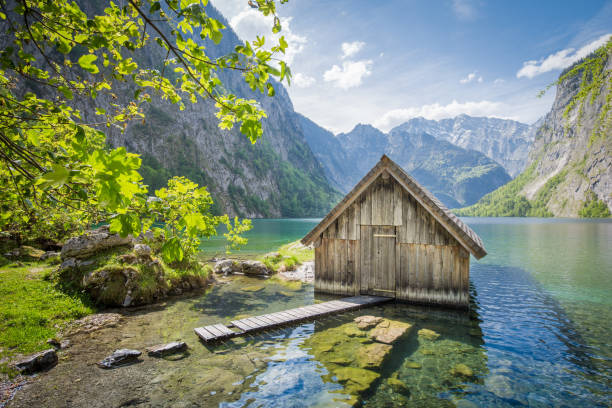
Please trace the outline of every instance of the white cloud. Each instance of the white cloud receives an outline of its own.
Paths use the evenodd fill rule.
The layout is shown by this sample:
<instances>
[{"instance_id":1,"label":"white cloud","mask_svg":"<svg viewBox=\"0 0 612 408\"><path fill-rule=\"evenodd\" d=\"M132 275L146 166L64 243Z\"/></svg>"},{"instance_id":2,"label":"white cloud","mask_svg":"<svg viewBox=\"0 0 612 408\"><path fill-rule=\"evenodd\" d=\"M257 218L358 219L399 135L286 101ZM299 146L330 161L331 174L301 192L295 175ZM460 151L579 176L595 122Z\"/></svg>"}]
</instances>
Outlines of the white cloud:
<instances>
[{"instance_id":1,"label":"white cloud","mask_svg":"<svg viewBox=\"0 0 612 408\"><path fill-rule=\"evenodd\" d=\"M494 80L493 83L496 84L501 84L505 82L505 80L501 78L498 78Z\"/></svg>"},{"instance_id":2,"label":"white cloud","mask_svg":"<svg viewBox=\"0 0 612 408\"><path fill-rule=\"evenodd\" d=\"M388 131L393 127L398 125L412 118L419 117L423 117L427 119L436 119L451 118L461 114L466 114L474 116L494 116L504 118L508 118L502 113L508 109L503 103L484 100L475 102L468 102L460 103L455 100L447 105L442 105L438 103L431 104L418 107L412 107L400 109L396 109L389 111L374 122L374 126L384 131Z\"/></svg>"},{"instance_id":3,"label":"white cloud","mask_svg":"<svg viewBox=\"0 0 612 408\"><path fill-rule=\"evenodd\" d=\"M532 78L536 76L550 71L563 69L591 53L593 51L606 43L612 34L609 33L602 36L577 50L570 48L564 49L557 52L537 61L535 60L524 62L522 68L517 72L516 77L519 78L523 77Z\"/></svg>"},{"instance_id":4,"label":"white cloud","mask_svg":"<svg viewBox=\"0 0 612 408\"><path fill-rule=\"evenodd\" d=\"M307 42L307 38L292 32L290 25L293 17L281 18L282 31L277 34L272 34L273 20L272 16L265 16L257 10L249 7L242 10L236 14L229 18L229 23L232 28L241 39L250 41L256 39L256 35L265 36L267 45L277 41L280 36L284 36L288 44L285 54L282 59L289 64L291 64L295 56L303 51L304 47Z\"/></svg>"},{"instance_id":5,"label":"white cloud","mask_svg":"<svg viewBox=\"0 0 612 408\"><path fill-rule=\"evenodd\" d=\"M452 4L453 10L456 16L461 20L469 21L474 20L477 16L477 12L476 8L473 3L469 0L453 0Z\"/></svg>"},{"instance_id":6,"label":"white cloud","mask_svg":"<svg viewBox=\"0 0 612 408\"><path fill-rule=\"evenodd\" d=\"M343 53L342 57L343 59L351 56L355 54L361 50L365 45L365 42L357 41L353 41L355 42L345 42L341 45Z\"/></svg>"},{"instance_id":7,"label":"white cloud","mask_svg":"<svg viewBox=\"0 0 612 408\"><path fill-rule=\"evenodd\" d=\"M306 88L311 86L316 82L315 78L312 77L301 73L297 73L292 76L291 83L296 86L300 88Z\"/></svg>"},{"instance_id":8,"label":"white cloud","mask_svg":"<svg viewBox=\"0 0 612 408\"><path fill-rule=\"evenodd\" d=\"M458 81L462 84L466 84L475 81L482 83L483 81L482 75L477 77L476 71L472 73L468 74L467 77L460 79L460 81Z\"/></svg>"},{"instance_id":9,"label":"white cloud","mask_svg":"<svg viewBox=\"0 0 612 408\"><path fill-rule=\"evenodd\" d=\"M337 65L333 65L331 69L325 71L323 78L327 82L332 82L334 86L345 90L354 87L359 86L364 78L371 75L371 70L372 60L362 60L360 61L344 61L341 67Z\"/></svg>"}]
</instances>

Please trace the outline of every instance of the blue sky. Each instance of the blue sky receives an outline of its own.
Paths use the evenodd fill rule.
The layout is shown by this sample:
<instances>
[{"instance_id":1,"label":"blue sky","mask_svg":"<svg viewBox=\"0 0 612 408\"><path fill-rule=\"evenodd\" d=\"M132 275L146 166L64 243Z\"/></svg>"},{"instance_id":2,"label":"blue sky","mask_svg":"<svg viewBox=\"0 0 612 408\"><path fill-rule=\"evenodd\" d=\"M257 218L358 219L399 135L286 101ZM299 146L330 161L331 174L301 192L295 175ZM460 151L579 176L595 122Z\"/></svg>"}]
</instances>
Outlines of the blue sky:
<instances>
[{"instance_id":1,"label":"blue sky","mask_svg":"<svg viewBox=\"0 0 612 408\"><path fill-rule=\"evenodd\" d=\"M550 109L554 95L553 89L542 98L537 98L538 91L556 79L563 68L604 42L612 32L612 0L554 1L499 1L455 0L428 1L290 0L287 4L277 6L290 47L287 57L295 79L288 89L296 110L335 133L349 131L358 123L369 123L385 131L415 116L439 119L464 113L477 116L493 116L533 123ZM271 22L248 7L246 0L212 0L213 4L222 12L242 39L249 40L260 34L271 35Z\"/></svg>"}]
</instances>

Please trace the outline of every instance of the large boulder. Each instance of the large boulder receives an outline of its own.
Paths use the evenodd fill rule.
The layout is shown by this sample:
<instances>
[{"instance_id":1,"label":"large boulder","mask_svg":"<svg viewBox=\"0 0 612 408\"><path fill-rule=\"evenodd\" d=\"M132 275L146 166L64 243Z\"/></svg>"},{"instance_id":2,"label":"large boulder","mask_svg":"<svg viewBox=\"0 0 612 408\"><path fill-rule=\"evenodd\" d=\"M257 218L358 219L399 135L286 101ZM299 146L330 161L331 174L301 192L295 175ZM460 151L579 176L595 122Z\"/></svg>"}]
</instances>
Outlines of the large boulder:
<instances>
[{"instance_id":1,"label":"large boulder","mask_svg":"<svg viewBox=\"0 0 612 408\"><path fill-rule=\"evenodd\" d=\"M237 273L254 276L267 276L272 272L265 264L259 261L249 260L240 260L224 259L216 262L214 269L215 273L227 275Z\"/></svg>"},{"instance_id":2,"label":"large boulder","mask_svg":"<svg viewBox=\"0 0 612 408\"><path fill-rule=\"evenodd\" d=\"M266 265L259 261L255 261L249 260L251 261L242 261L242 272L246 275L250 275L265 276L271 273L269 269L268 269Z\"/></svg>"},{"instance_id":3,"label":"large boulder","mask_svg":"<svg viewBox=\"0 0 612 408\"><path fill-rule=\"evenodd\" d=\"M107 265L91 271L83 277L82 285L97 302L109 306L120 306L125 307L146 304L166 297L170 288L166 280L162 265L159 260L149 260L138 268L133 265Z\"/></svg>"},{"instance_id":4,"label":"large boulder","mask_svg":"<svg viewBox=\"0 0 612 408\"><path fill-rule=\"evenodd\" d=\"M81 236L70 238L63 246L61 252L61 259L65 260L69 258L73 258L82 259L87 258L100 251L115 247L133 244L131 235L124 238L116 234L111 234L107 225L100 228L86 232Z\"/></svg>"},{"instance_id":5,"label":"large boulder","mask_svg":"<svg viewBox=\"0 0 612 408\"><path fill-rule=\"evenodd\" d=\"M120 349L115 351L109 356L108 356L101 361L97 363L98 366L105 369L115 368L121 366L137 362L139 357L142 353L138 350L126 349Z\"/></svg>"},{"instance_id":6,"label":"large boulder","mask_svg":"<svg viewBox=\"0 0 612 408\"><path fill-rule=\"evenodd\" d=\"M374 340L381 343L387 344L391 344L394 342L413 326L408 323L384 319L370 332L370 337Z\"/></svg>"},{"instance_id":7,"label":"large boulder","mask_svg":"<svg viewBox=\"0 0 612 408\"><path fill-rule=\"evenodd\" d=\"M54 366L58 362L58 358L56 353L54 349L50 349L31 355L15 363L14 365L17 370L24 374L31 374L45 370L50 368Z\"/></svg>"},{"instance_id":8,"label":"large boulder","mask_svg":"<svg viewBox=\"0 0 612 408\"><path fill-rule=\"evenodd\" d=\"M363 315L365 316L360 316L354 319L354 320L357 324L358 329L367 330L375 326L383 320L383 318L369 315Z\"/></svg>"}]
</instances>

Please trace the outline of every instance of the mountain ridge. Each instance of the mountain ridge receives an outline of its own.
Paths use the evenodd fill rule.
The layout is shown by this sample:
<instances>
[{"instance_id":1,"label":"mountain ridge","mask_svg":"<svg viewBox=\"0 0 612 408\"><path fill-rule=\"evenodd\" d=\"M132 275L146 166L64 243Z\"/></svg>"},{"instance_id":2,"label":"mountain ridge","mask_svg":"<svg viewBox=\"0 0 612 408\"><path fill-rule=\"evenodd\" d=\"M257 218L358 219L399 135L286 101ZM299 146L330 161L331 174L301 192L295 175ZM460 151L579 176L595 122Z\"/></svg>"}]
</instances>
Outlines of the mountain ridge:
<instances>
[{"instance_id":1,"label":"mountain ridge","mask_svg":"<svg viewBox=\"0 0 612 408\"><path fill-rule=\"evenodd\" d=\"M306 139L317 158L322 162L327 176L331 183L342 192L348 192L376 163L384 153L388 155L449 207L455 207L475 202L485 194L506 183L511 179L501 165L477 151L460 147L444 140L440 140L424 132L412 133L397 130L387 134L369 124L358 124L349 132L335 135L317 125L309 119L299 115Z\"/></svg>"}]
</instances>

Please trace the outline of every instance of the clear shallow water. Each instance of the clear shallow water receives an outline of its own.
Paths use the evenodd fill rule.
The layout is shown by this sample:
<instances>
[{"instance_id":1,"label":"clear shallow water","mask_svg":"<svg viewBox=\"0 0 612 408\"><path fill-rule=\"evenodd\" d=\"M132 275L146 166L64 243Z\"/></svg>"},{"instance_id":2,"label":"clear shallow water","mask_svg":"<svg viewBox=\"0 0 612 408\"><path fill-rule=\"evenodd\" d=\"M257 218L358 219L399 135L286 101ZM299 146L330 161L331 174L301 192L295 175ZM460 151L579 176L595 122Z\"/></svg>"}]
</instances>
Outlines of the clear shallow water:
<instances>
[{"instance_id":1,"label":"clear shallow water","mask_svg":"<svg viewBox=\"0 0 612 408\"><path fill-rule=\"evenodd\" d=\"M120 327L99 332L69 348L68 357L25 392L18 394L12 406L118 406L128 403L134 406L277 407L344 406L357 400L365 407L415 406L420 407L518 407L609 407L611 403L612 354L610 322L612 315L612 223L529 219L466 219L484 241L490 255L471 264L472 310L465 312L398 304L381 306L230 341L211 348L196 341L192 327L227 321L239 316L269 313L330 298L313 294L312 286L241 277L213 287L206 294L170 302L163 307L130 312L130 317ZM187 341L191 355L176 361L145 359L141 364L103 372L90 366L116 348L138 348L180 338ZM376 366L368 366L363 356L372 344L355 327L354 318L366 313L413 325ZM280 221L266 220L268 231L250 242L258 251L267 252L279 245L299 238L296 231L309 231L317 220ZM431 329L440 335L434 340L417 335L420 329ZM273 230L293 232L274 236ZM472 372L461 374L461 364Z\"/></svg>"},{"instance_id":2,"label":"clear shallow water","mask_svg":"<svg viewBox=\"0 0 612 408\"><path fill-rule=\"evenodd\" d=\"M248 238L248 244L239 250L232 252L232 256L239 257L247 257L255 255L260 255L274 250L283 245L300 239L306 235L321 219L303 218L305 219L252 219L253 228L244 234L244 238ZM203 258L210 258L216 256L225 256L225 243L221 230L219 235L203 241L200 247Z\"/></svg>"}]
</instances>

